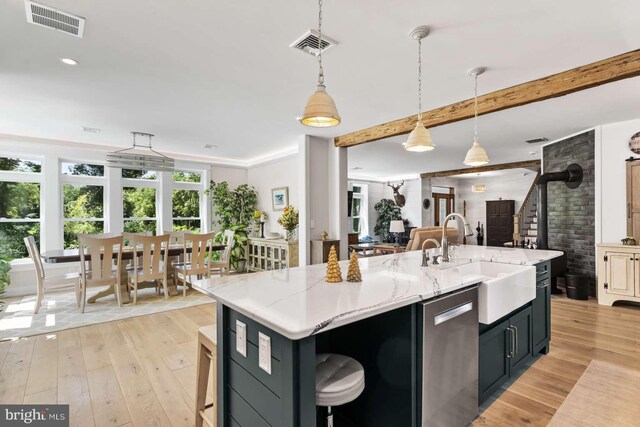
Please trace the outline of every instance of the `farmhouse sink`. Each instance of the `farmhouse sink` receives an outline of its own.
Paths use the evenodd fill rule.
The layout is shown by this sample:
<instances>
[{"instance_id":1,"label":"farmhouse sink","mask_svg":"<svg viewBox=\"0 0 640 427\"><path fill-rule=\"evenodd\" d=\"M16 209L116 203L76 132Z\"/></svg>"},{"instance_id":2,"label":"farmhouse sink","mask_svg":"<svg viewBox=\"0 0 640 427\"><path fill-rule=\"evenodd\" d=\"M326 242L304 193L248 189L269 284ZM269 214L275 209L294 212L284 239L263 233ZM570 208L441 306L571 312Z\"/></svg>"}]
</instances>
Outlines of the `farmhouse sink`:
<instances>
[{"instance_id":1,"label":"farmhouse sink","mask_svg":"<svg viewBox=\"0 0 640 427\"><path fill-rule=\"evenodd\" d=\"M479 299L478 303L480 323L490 324L532 300L536 297L536 270L534 266L514 265L483 261L479 261L461 265L454 265L446 270L452 273L459 272L461 280L466 281L472 278L483 278L479 287Z\"/></svg>"}]
</instances>

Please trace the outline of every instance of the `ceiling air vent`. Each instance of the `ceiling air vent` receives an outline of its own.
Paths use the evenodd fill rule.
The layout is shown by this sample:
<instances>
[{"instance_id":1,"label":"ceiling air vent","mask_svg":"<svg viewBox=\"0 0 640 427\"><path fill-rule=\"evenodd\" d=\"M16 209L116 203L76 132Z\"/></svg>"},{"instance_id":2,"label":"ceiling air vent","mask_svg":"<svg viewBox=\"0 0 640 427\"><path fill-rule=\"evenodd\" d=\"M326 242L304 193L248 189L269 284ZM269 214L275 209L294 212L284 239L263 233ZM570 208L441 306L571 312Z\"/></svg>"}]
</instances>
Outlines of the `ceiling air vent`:
<instances>
[{"instance_id":1,"label":"ceiling air vent","mask_svg":"<svg viewBox=\"0 0 640 427\"><path fill-rule=\"evenodd\" d=\"M30 23L63 32L77 37L82 38L84 29L85 19L81 17L40 4L31 1L25 0L25 5L27 20Z\"/></svg>"},{"instance_id":2,"label":"ceiling air vent","mask_svg":"<svg viewBox=\"0 0 640 427\"><path fill-rule=\"evenodd\" d=\"M315 30L309 30L289 46L314 56L318 56L320 52L319 45L319 33ZM334 40L322 34L322 52L324 53L327 49L339 43Z\"/></svg>"},{"instance_id":3,"label":"ceiling air vent","mask_svg":"<svg viewBox=\"0 0 640 427\"><path fill-rule=\"evenodd\" d=\"M549 141L549 139L545 137L539 137L541 138L536 138L524 141L527 143L532 144L536 143L545 142Z\"/></svg>"}]
</instances>

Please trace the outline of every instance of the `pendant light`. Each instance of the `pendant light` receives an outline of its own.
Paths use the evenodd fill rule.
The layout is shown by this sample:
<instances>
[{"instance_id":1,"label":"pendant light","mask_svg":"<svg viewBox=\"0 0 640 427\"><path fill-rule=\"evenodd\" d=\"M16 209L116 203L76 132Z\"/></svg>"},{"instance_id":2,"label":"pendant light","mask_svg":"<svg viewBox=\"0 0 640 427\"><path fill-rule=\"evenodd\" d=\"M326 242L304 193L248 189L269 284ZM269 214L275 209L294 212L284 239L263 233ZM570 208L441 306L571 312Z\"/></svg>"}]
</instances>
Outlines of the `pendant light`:
<instances>
[{"instance_id":1,"label":"pendant light","mask_svg":"<svg viewBox=\"0 0 640 427\"><path fill-rule=\"evenodd\" d=\"M486 71L485 67L472 68L467 73L468 75L474 77L474 108L475 112L474 117L474 137L472 146L467 153L463 163L468 166L481 166L489 163L489 159L487 153L480 145L478 139L478 106L477 102L478 94L477 85L478 76L482 74Z\"/></svg>"},{"instance_id":2,"label":"pendant light","mask_svg":"<svg viewBox=\"0 0 640 427\"><path fill-rule=\"evenodd\" d=\"M311 127L332 127L340 124L341 120L334 101L330 95L326 92L326 88L324 84L324 76L322 64L322 52L323 48L322 43L322 0L319 0L318 29L318 60L319 68L318 83L316 91L308 100L302 117L300 121L303 125Z\"/></svg>"},{"instance_id":3,"label":"pendant light","mask_svg":"<svg viewBox=\"0 0 640 427\"><path fill-rule=\"evenodd\" d=\"M422 124L422 71L421 50L422 40L429 35L430 31L429 27L425 26L418 27L410 33L411 38L418 41L418 118L415 129L410 133L406 143L404 144L405 150L413 152L421 152L433 150L436 147L432 143L431 135L428 129Z\"/></svg>"}]
</instances>

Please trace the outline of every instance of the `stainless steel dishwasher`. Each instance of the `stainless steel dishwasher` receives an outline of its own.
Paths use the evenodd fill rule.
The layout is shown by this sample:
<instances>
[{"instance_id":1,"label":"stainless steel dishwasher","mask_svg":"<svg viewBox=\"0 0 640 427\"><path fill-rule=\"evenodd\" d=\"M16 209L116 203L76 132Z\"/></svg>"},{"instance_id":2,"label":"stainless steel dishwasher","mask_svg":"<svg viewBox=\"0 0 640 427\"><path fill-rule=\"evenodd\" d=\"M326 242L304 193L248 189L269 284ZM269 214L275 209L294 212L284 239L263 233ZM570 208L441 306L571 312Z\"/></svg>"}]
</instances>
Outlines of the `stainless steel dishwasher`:
<instances>
[{"instance_id":1,"label":"stainless steel dishwasher","mask_svg":"<svg viewBox=\"0 0 640 427\"><path fill-rule=\"evenodd\" d=\"M478 414L478 367L479 345L478 300L478 287L476 286L422 303L423 324L422 397L422 426L455 427L468 425Z\"/></svg>"}]
</instances>

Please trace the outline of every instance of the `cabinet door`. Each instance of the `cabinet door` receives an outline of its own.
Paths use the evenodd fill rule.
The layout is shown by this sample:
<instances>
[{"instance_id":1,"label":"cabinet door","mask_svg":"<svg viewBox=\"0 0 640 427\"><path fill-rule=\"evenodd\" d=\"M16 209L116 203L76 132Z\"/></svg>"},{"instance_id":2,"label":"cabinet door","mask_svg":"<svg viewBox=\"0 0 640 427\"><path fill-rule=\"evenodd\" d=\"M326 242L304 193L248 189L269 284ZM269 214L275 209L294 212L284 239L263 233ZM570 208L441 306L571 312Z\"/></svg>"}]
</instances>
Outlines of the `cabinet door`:
<instances>
[{"instance_id":1,"label":"cabinet door","mask_svg":"<svg viewBox=\"0 0 640 427\"><path fill-rule=\"evenodd\" d=\"M532 355L536 354L543 348L547 346L550 338L550 280L548 277L539 281L536 286L536 297L532 304L532 334L533 348Z\"/></svg>"},{"instance_id":2,"label":"cabinet door","mask_svg":"<svg viewBox=\"0 0 640 427\"><path fill-rule=\"evenodd\" d=\"M635 295L636 297L640 297L640 253L636 253L635 255L634 253L635 259L635 264L634 268L635 272Z\"/></svg>"},{"instance_id":3,"label":"cabinet door","mask_svg":"<svg viewBox=\"0 0 640 427\"><path fill-rule=\"evenodd\" d=\"M631 253L613 252L606 252L607 262L606 261L607 293L621 295L633 296L635 292L634 285L635 280L634 273L635 255Z\"/></svg>"},{"instance_id":4,"label":"cabinet door","mask_svg":"<svg viewBox=\"0 0 640 427\"><path fill-rule=\"evenodd\" d=\"M508 328L510 323L506 321L480 335L479 343L479 403L481 403L494 393L509 377L509 360L506 355L511 347L511 334Z\"/></svg>"},{"instance_id":5,"label":"cabinet door","mask_svg":"<svg viewBox=\"0 0 640 427\"><path fill-rule=\"evenodd\" d=\"M512 373L521 368L530 360L532 352L532 339L531 335L532 325L532 311L530 307L510 318L509 322L515 339L513 356L510 359L511 374Z\"/></svg>"},{"instance_id":6,"label":"cabinet door","mask_svg":"<svg viewBox=\"0 0 640 427\"><path fill-rule=\"evenodd\" d=\"M633 162L627 162L627 227L627 235L635 237L640 242L640 161L635 161Z\"/></svg>"}]
</instances>

